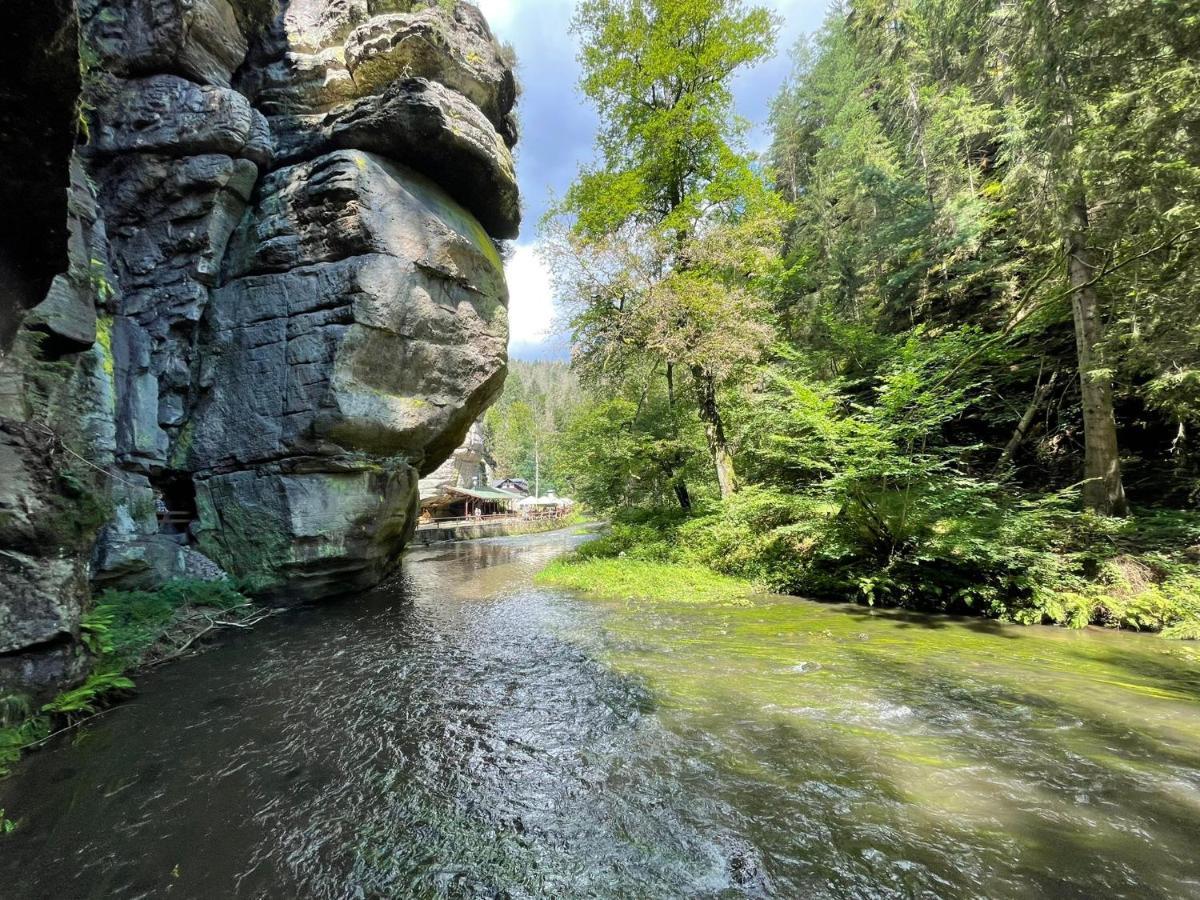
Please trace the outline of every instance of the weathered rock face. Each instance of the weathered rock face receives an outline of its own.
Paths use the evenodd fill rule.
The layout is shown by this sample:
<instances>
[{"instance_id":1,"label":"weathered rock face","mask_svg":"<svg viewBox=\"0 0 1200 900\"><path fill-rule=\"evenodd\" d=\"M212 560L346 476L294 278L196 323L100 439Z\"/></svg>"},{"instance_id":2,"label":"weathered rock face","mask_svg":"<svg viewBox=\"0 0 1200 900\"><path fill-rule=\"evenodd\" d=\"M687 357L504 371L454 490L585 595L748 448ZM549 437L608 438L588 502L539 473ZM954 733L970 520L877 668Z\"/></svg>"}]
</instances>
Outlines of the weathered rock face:
<instances>
[{"instance_id":1,"label":"weathered rock face","mask_svg":"<svg viewBox=\"0 0 1200 900\"><path fill-rule=\"evenodd\" d=\"M516 138L512 67L473 5L401 0L79 0L61 0L44 40L78 23L86 129L58 178L71 181L65 206L43 236L65 235L61 256L43 259L37 301L18 298L3 310L12 343L0 363L0 692L71 678L83 662L76 638L89 583L145 586L167 578L227 571L281 601L359 590L386 575L415 524L418 478L442 463L503 385L507 336L507 294L496 239L516 236L520 214L511 151ZM62 530L61 513L75 502L93 511L81 527ZM190 525L162 528L154 511L159 500Z\"/></svg>"},{"instance_id":2,"label":"weathered rock face","mask_svg":"<svg viewBox=\"0 0 1200 900\"><path fill-rule=\"evenodd\" d=\"M191 467L202 472L301 455L364 451L383 457L402 456L418 467L439 464L498 390L504 369L507 334L503 270L494 246L476 222L431 181L370 153L339 151L271 173L260 186L257 202L230 243L225 284L213 294L206 344L213 350L200 379L210 387L197 412ZM252 372L253 384L238 378Z\"/></svg>"}]
</instances>

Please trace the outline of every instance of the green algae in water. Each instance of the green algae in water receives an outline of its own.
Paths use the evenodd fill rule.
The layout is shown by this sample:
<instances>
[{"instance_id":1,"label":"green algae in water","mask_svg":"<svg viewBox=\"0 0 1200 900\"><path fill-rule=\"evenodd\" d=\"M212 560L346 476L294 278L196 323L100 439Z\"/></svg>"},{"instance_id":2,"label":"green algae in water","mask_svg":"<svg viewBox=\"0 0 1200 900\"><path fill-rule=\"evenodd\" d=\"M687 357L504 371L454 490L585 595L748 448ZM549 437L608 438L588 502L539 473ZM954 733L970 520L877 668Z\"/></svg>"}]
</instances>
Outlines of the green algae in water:
<instances>
[{"instance_id":1,"label":"green algae in water","mask_svg":"<svg viewBox=\"0 0 1200 900\"><path fill-rule=\"evenodd\" d=\"M1189 896L1194 886L1194 836L1200 831L1200 669L1194 648L1171 647L1150 635L1024 627L977 619L925 616L761 595L745 608L587 601L606 606L604 659L614 670L641 681L654 698L662 722L701 749L707 764L723 774L715 785L719 797L746 814L746 827L761 847L810 847L807 864L837 881L853 871L867 879L880 878L881 894L927 888L958 897L982 890L988 896L1058 895L1071 887L1093 897L1098 889L1115 896ZM833 847L810 845L784 823L807 823ZM881 887L904 870L915 878Z\"/></svg>"}]
</instances>

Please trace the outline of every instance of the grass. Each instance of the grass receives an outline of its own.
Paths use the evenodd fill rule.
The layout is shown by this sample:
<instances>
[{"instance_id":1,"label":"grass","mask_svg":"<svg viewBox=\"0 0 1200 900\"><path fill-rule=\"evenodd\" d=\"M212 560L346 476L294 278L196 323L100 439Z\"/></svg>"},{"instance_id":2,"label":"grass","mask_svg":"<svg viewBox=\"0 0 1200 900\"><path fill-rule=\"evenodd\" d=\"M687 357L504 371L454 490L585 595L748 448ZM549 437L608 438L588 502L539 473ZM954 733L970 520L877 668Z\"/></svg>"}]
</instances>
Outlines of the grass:
<instances>
[{"instance_id":1,"label":"grass","mask_svg":"<svg viewBox=\"0 0 1200 900\"><path fill-rule=\"evenodd\" d=\"M751 582L717 573L701 566L639 559L570 556L552 562L535 577L536 583L570 589L604 599L619 600L642 600L661 603L684 603L748 605L755 588Z\"/></svg>"}]
</instances>

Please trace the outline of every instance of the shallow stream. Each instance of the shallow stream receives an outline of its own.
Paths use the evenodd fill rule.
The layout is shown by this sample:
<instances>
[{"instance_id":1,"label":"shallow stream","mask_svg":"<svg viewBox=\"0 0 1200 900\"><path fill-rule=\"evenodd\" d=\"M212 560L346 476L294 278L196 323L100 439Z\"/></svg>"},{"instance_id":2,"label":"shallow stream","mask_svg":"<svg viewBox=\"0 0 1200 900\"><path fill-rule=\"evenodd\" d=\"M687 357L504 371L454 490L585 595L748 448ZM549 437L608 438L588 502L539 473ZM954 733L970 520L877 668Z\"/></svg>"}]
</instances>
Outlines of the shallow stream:
<instances>
[{"instance_id":1,"label":"shallow stream","mask_svg":"<svg viewBox=\"0 0 1200 900\"><path fill-rule=\"evenodd\" d=\"M746 607L656 606L583 600L531 585L537 569L582 538L559 533L482 541L411 552L399 579L367 595L285 614L212 650L141 678L134 700L99 719L76 739L32 756L0 788L0 802L22 825L0 843L0 898L17 898L734 897L1200 898L1200 655L1195 647L1137 635L1010 627L979 620L921 617L767 596Z\"/></svg>"}]
</instances>

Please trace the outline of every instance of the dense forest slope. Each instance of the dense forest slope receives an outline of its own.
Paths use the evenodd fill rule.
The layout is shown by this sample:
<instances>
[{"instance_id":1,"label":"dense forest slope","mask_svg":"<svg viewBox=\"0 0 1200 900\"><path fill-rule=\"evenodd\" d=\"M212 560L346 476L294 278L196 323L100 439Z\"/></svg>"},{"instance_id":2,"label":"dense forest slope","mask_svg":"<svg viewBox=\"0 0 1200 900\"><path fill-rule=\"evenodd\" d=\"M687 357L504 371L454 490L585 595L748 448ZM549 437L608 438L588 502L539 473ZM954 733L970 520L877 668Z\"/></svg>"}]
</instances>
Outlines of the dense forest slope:
<instances>
[{"instance_id":1,"label":"dense forest slope","mask_svg":"<svg viewBox=\"0 0 1200 900\"><path fill-rule=\"evenodd\" d=\"M0 695L70 680L86 665L79 625L93 586L149 587L180 577L233 575L255 592L281 598L317 597L370 585L386 573L414 526L418 476L437 467L502 388L506 365L507 291L495 240L516 236L520 215L511 149L516 140L512 63L475 7L463 3L356 0L64 0L22 3L5 12L19 58L5 86L3 133L5 221L0 237L4 281L0 418Z\"/></svg>"},{"instance_id":2,"label":"dense forest slope","mask_svg":"<svg viewBox=\"0 0 1200 900\"><path fill-rule=\"evenodd\" d=\"M1042 621L1171 630L1177 636L1200 636L1200 444L1200 295L1200 67L1200 15L1194 3L955 0L859 0L832 4L824 30L794 49L795 71L774 105L768 154L749 155L729 90L736 72L770 55L778 23L767 9L740 2L587 2L578 6L583 91L601 116L596 152L550 218L547 257L573 318L575 365L590 396L564 428L573 494L622 518L607 549L616 554L703 564L792 592Z\"/></svg>"}]
</instances>

